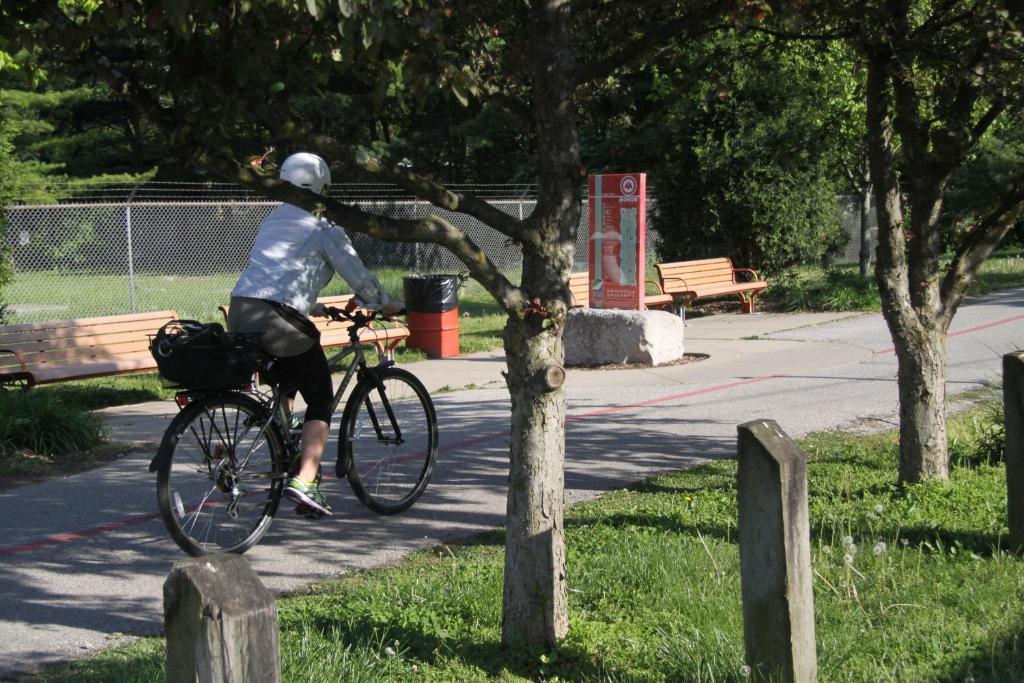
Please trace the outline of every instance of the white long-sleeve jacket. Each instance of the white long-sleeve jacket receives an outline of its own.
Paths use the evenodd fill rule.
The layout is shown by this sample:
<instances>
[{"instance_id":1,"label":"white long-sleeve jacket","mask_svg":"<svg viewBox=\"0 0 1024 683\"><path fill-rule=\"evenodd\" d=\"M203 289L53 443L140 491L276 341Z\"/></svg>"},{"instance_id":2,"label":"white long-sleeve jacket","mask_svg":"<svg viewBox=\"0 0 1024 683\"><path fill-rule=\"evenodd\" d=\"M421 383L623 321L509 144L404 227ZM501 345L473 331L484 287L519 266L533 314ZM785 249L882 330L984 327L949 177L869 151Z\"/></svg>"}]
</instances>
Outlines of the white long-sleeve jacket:
<instances>
[{"instance_id":1,"label":"white long-sleeve jacket","mask_svg":"<svg viewBox=\"0 0 1024 683\"><path fill-rule=\"evenodd\" d=\"M274 301L288 305L305 315L309 314L321 289L328 284L335 272L347 282L360 306L376 310L391 301L374 274L365 267L346 233L341 227L293 205L283 204L271 212L261 224L250 254L250 260L230 295Z\"/></svg>"}]
</instances>

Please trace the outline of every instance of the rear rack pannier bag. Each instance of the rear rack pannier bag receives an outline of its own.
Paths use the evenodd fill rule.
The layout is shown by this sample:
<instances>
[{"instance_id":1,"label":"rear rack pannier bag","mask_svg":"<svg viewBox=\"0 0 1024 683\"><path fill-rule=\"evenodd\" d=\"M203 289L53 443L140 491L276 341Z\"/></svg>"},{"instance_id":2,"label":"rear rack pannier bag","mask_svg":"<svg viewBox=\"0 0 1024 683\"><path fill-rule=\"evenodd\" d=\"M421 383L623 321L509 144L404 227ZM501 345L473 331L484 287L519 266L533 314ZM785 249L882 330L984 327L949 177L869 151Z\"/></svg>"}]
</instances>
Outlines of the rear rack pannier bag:
<instances>
[{"instance_id":1,"label":"rear rack pannier bag","mask_svg":"<svg viewBox=\"0 0 1024 683\"><path fill-rule=\"evenodd\" d=\"M150 350L157 364L159 372L168 387L198 390L229 389L243 387L249 384L259 363L259 353L255 335L229 334L217 323L202 323L190 320L174 320L165 324L151 339Z\"/></svg>"}]
</instances>

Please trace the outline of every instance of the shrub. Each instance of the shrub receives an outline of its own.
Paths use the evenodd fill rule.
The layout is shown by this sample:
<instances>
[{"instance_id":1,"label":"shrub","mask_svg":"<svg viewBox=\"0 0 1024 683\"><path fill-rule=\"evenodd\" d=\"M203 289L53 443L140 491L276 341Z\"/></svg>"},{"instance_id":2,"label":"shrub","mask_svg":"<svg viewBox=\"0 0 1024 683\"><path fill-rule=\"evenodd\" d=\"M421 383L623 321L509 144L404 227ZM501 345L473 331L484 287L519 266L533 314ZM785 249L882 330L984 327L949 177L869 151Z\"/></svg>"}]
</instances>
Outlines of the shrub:
<instances>
[{"instance_id":1,"label":"shrub","mask_svg":"<svg viewBox=\"0 0 1024 683\"><path fill-rule=\"evenodd\" d=\"M950 429L949 452L951 462L954 466L967 467L976 467L980 465L998 465L1005 460L1005 448L1006 442L1004 405L1001 400L995 400L988 403L983 410L972 412L964 425L956 429Z\"/></svg>"},{"instance_id":2,"label":"shrub","mask_svg":"<svg viewBox=\"0 0 1024 683\"><path fill-rule=\"evenodd\" d=\"M651 218L659 234L659 258L670 261L731 255L735 263L774 275L800 264L823 262L847 240L840 227L837 194L841 187L835 171L835 133L828 122L849 116L840 105L837 112L823 111L824 104L842 101L832 91L832 79L822 79L819 67L822 59L845 65L842 55L807 54L804 48L781 46L759 35L718 40L690 49L688 69L697 82L664 76L651 97L665 109L660 126L666 131L663 156L652 169L652 185L658 200L657 214ZM746 62L751 52L767 60L761 69ZM835 74L846 73L844 66L836 66Z\"/></svg>"},{"instance_id":3,"label":"shrub","mask_svg":"<svg viewBox=\"0 0 1024 683\"><path fill-rule=\"evenodd\" d=\"M99 417L68 405L57 397L44 392L0 391L0 459L14 458L20 451L27 450L37 454L58 456L87 450L99 444L103 437L102 422Z\"/></svg>"}]
</instances>

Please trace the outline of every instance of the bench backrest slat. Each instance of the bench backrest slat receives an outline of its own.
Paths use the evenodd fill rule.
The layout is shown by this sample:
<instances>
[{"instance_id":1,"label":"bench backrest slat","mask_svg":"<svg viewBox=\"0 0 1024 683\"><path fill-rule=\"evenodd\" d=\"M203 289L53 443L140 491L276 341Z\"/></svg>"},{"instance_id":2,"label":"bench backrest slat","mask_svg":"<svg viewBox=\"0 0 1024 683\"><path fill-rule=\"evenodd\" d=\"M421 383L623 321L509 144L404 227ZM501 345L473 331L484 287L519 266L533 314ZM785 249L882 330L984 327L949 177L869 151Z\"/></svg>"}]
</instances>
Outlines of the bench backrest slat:
<instances>
[{"instance_id":1,"label":"bench backrest slat","mask_svg":"<svg viewBox=\"0 0 1024 683\"><path fill-rule=\"evenodd\" d=\"M147 335L155 335L161 327L150 324L138 326L134 329L120 328L116 330L104 330L100 328L83 329L79 335L61 335L45 336L35 332L20 332L15 335L0 335L0 348L12 348L19 353L23 351L42 351L53 348L85 348L141 339L145 339Z\"/></svg>"},{"instance_id":2,"label":"bench backrest slat","mask_svg":"<svg viewBox=\"0 0 1024 683\"><path fill-rule=\"evenodd\" d=\"M63 352L65 351L28 354L22 356L26 366L30 370L35 367L49 367L115 360L128 357L139 356L145 357L150 355L148 345L138 344L133 346L114 349L98 350L91 353L84 353L79 351ZM8 370L21 367L14 355L4 354L0 356L0 367Z\"/></svg>"},{"instance_id":3,"label":"bench backrest slat","mask_svg":"<svg viewBox=\"0 0 1024 683\"><path fill-rule=\"evenodd\" d=\"M133 314L74 319L0 325L0 339L3 335L25 331L38 330L52 332L65 328L78 329L85 327L96 326L105 327L112 324L121 323L135 324L150 320L157 321L168 321L177 315L174 311L165 310Z\"/></svg>"},{"instance_id":4,"label":"bench backrest slat","mask_svg":"<svg viewBox=\"0 0 1024 683\"><path fill-rule=\"evenodd\" d=\"M70 360L86 360L92 358L114 358L124 355L131 355L137 353L147 353L150 349L150 342L146 340L136 340L98 346L62 348L26 349L16 346L7 348L16 352L29 366L40 362L51 362L55 360L65 361ZM9 361L14 365L17 361L11 353L2 353L0 357L0 362Z\"/></svg>"},{"instance_id":5,"label":"bench backrest slat","mask_svg":"<svg viewBox=\"0 0 1024 683\"><path fill-rule=\"evenodd\" d=\"M569 282L569 288L572 299L572 305L576 307L589 307L589 276L588 272L570 273Z\"/></svg>"},{"instance_id":6,"label":"bench backrest slat","mask_svg":"<svg viewBox=\"0 0 1024 683\"><path fill-rule=\"evenodd\" d=\"M731 284L735 282L735 276L731 260L727 258L717 258L694 261L662 263L655 266L659 273L659 277L666 292L676 291L685 287L691 288L702 285Z\"/></svg>"},{"instance_id":7,"label":"bench backrest slat","mask_svg":"<svg viewBox=\"0 0 1024 683\"><path fill-rule=\"evenodd\" d=\"M138 359L148 355L150 337L165 323L176 318L176 312L167 310L133 314L6 325L0 325L0 348L17 352L28 371L94 363L116 364L123 359L131 359L133 368L138 366ZM15 354L0 354L0 371L10 372L21 370L21 364Z\"/></svg>"}]
</instances>

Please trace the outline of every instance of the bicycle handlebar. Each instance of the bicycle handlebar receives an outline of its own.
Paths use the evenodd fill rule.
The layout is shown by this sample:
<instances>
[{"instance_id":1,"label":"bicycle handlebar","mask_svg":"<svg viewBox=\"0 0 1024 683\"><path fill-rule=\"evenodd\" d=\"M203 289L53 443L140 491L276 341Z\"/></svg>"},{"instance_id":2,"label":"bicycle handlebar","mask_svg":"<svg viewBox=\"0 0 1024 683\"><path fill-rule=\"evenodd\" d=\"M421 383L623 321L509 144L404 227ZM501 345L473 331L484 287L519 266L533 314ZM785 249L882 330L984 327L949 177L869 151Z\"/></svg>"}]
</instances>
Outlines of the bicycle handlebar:
<instances>
[{"instance_id":1,"label":"bicycle handlebar","mask_svg":"<svg viewBox=\"0 0 1024 683\"><path fill-rule=\"evenodd\" d=\"M397 317L406 313L406 309L402 309L395 314L390 316L384 314L379 310L369 312L369 314L363 312L364 309L356 309L351 312L332 306L324 306L323 310L331 319L340 322L346 321L351 322L358 327L365 327L375 320L388 321L396 321Z\"/></svg>"}]
</instances>

